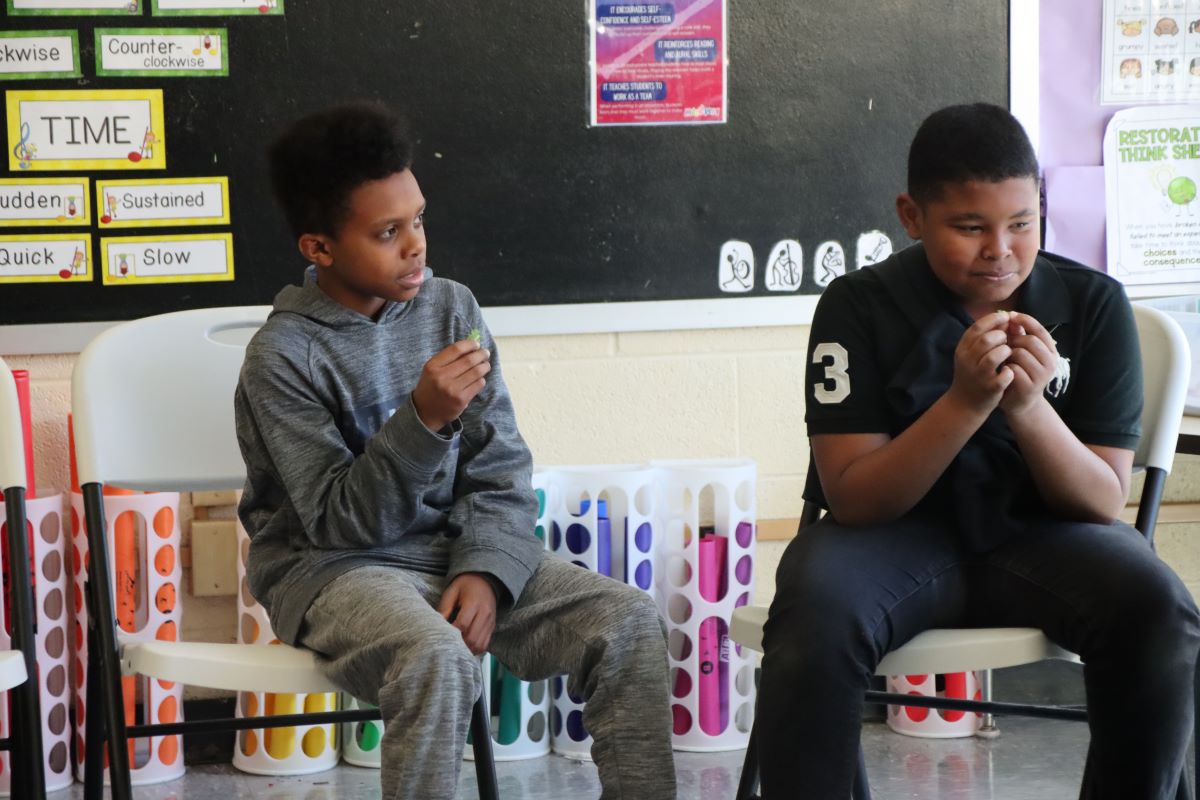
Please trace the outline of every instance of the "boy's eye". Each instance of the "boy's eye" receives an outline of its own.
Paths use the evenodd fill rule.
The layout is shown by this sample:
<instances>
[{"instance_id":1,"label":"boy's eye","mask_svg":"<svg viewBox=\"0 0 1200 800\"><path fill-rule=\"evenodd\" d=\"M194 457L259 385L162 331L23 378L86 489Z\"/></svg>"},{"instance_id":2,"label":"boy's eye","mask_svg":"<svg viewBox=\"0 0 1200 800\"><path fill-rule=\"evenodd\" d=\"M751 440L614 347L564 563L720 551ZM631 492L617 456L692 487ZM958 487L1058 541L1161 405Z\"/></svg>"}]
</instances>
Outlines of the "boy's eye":
<instances>
[{"instance_id":1,"label":"boy's eye","mask_svg":"<svg viewBox=\"0 0 1200 800\"><path fill-rule=\"evenodd\" d=\"M388 240L394 238L397 234L398 230L396 226L390 226L380 233L380 239Z\"/></svg>"},{"instance_id":2,"label":"boy's eye","mask_svg":"<svg viewBox=\"0 0 1200 800\"><path fill-rule=\"evenodd\" d=\"M416 216L414 220L414 227L422 227L425 220L425 212L422 212Z\"/></svg>"},{"instance_id":3,"label":"boy's eye","mask_svg":"<svg viewBox=\"0 0 1200 800\"><path fill-rule=\"evenodd\" d=\"M1014 223L1013 228L1017 230L1025 230L1029 228L1031 224L1029 221L1022 221Z\"/></svg>"},{"instance_id":4,"label":"boy's eye","mask_svg":"<svg viewBox=\"0 0 1200 800\"><path fill-rule=\"evenodd\" d=\"M960 225L956 226L958 230L969 233L973 233L978 232L982 230L982 226L972 225Z\"/></svg>"}]
</instances>

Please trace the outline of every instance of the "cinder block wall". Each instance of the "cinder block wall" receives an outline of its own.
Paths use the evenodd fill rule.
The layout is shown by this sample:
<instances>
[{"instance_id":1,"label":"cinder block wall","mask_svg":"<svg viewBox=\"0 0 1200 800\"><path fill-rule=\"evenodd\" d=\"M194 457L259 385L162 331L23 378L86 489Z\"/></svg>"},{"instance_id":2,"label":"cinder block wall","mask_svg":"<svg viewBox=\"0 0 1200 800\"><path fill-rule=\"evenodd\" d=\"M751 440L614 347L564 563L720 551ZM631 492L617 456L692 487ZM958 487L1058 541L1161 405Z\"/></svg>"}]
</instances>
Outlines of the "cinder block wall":
<instances>
[{"instance_id":1,"label":"cinder block wall","mask_svg":"<svg viewBox=\"0 0 1200 800\"><path fill-rule=\"evenodd\" d=\"M809 458L805 437L802 382L808 330L807 326L744 329L507 338L499 342L504 374L515 400L520 425L538 463L550 465L627 463L656 458L751 457L759 463L758 504L760 520L796 518L801 510L800 493ZM43 491L68 488L66 422L74 355L6 356L10 368L30 370L38 483ZM1160 553L1183 577L1195 595L1200 591L1200 458L1180 456L1168 485L1167 504L1157 533ZM184 639L232 642L236 636L236 606L234 597L195 598L187 591L191 581L184 575ZM767 603L774 592L774 571L786 541L761 541L758 554L756 602ZM181 513L186 544L189 508Z\"/></svg>"}]
</instances>

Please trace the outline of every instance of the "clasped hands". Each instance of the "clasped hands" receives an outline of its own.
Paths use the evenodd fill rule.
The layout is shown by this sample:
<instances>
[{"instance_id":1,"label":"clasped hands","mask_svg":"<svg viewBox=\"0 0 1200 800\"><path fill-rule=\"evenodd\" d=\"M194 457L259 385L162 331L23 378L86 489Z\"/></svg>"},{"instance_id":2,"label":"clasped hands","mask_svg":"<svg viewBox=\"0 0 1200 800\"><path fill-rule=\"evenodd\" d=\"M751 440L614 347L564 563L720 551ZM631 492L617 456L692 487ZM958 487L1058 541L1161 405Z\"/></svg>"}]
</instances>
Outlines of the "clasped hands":
<instances>
[{"instance_id":1,"label":"clasped hands","mask_svg":"<svg viewBox=\"0 0 1200 800\"><path fill-rule=\"evenodd\" d=\"M1056 343L1044 326L1029 314L1002 310L982 316L964 334L955 351L954 377L950 391L978 410L989 412L997 406L1010 416L1025 412L1041 399L1047 385L1056 373L1058 361Z\"/></svg>"}]
</instances>

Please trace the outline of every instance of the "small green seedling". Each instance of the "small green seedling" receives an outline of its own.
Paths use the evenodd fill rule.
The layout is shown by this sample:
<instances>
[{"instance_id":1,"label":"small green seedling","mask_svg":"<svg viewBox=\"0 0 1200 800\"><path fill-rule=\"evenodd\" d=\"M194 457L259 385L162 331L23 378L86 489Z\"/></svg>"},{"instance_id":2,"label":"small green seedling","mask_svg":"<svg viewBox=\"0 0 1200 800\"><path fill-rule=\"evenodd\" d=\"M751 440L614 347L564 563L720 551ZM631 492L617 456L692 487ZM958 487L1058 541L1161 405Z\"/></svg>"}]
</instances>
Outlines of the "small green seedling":
<instances>
[{"instance_id":1,"label":"small green seedling","mask_svg":"<svg viewBox=\"0 0 1200 800\"><path fill-rule=\"evenodd\" d=\"M480 329L476 328L471 330L468 339L477 343L481 343L482 334Z\"/></svg>"}]
</instances>

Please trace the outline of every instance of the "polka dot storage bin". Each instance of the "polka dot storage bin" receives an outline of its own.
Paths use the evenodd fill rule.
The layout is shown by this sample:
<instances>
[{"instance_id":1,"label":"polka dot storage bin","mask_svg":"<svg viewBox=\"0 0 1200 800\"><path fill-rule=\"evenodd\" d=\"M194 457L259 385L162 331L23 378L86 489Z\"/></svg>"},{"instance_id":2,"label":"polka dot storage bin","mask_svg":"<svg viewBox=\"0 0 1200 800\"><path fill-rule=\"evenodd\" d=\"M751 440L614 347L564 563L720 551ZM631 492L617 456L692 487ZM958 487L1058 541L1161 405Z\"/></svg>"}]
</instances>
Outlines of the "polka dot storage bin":
<instances>
[{"instance_id":1,"label":"polka dot storage bin","mask_svg":"<svg viewBox=\"0 0 1200 800\"><path fill-rule=\"evenodd\" d=\"M342 760L353 766L372 768L379 768L381 764L381 744L383 732L383 723L377 720L342 723ZM368 704L361 703L351 695L343 692L341 696L342 710L349 710L372 707Z\"/></svg>"},{"instance_id":2,"label":"polka dot storage bin","mask_svg":"<svg viewBox=\"0 0 1200 800\"><path fill-rule=\"evenodd\" d=\"M753 720L755 693L752 654L728 640L728 627L733 609L748 604L753 593L756 464L749 460L704 460L700 461L652 461L657 473L661 557L665 563L659 580L661 606L666 612L671 679L674 746L678 750L711 751L746 748Z\"/></svg>"},{"instance_id":3,"label":"polka dot storage bin","mask_svg":"<svg viewBox=\"0 0 1200 800\"><path fill-rule=\"evenodd\" d=\"M69 641L70 623L67 553L67 539L62 523L63 495L26 499L26 508L34 593L36 656L38 671L46 790L51 791L66 788L73 780L70 758L71 731L69 719L70 687L68 676L70 665ZM10 754L6 751L0 754L0 796L10 794ZM10 736L9 704L0 701L0 736ZM0 624L0 649L11 648L11 637L4 626ZM0 591L0 617L7 617L6 593ZM4 537L8 536L7 524L0 524Z\"/></svg>"},{"instance_id":4,"label":"polka dot storage bin","mask_svg":"<svg viewBox=\"0 0 1200 800\"><path fill-rule=\"evenodd\" d=\"M983 716L977 713L910 706L888 706L887 724L894 731L912 736L928 738L952 738L973 736L980 728ZM966 672L943 675L925 675L887 676L887 692L892 693L980 700L982 695L977 672Z\"/></svg>"},{"instance_id":5,"label":"polka dot storage bin","mask_svg":"<svg viewBox=\"0 0 1200 800\"><path fill-rule=\"evenodd\" d=\"M482 660L483 681L489 692L488 697L491 713L491 728L494 758L498 761L512 761L541 757L550 753L551 739L548 723L551 707L546 680L529 683L520 680L506 670L495 657L487 655ZM465 760L474 760L473 750L469 746L464 752Z\"/></svg>"},{"instance_id":6,"label":"polka dot storage bin","mask_svg":"<svg viewBox=\"0 0 1200 800\"><path fill-rule=\"evenodd\" d=\"M643 465L562 466L548 471L546 478L546 514L550 523L550 548L556 555L589 570L596 571L637 587L657 599L659 566L656 562L656 471ZM552 679L553 711L550 719L554 752L574 758L590 759L592 740L583 723L583 701L567 689L565 677Z\"/></svg>"},{"instance_id":7,"label":"polka dot storage bin","mask_svg":"<svg viewBox=\"0 0 1200 800\"><path fill-rule=\"evenodd\" d=\"M232 764L242 771L254 774L277 776L311 774L336 767L339 756L336 724L314 725L238 731ZM238 642L242 644L279 644L272 630L265 610L250 593L246 576L246 566L250 543L249 537L239 520L237 526L238 550ZM236 713L238 717L331 711L336 709L338 693L298 694L283 694L238 692Z\"/></svg>"},{"instance_id":8,"label":"polka dot storage bin","mask_svg":"<svg viewBox=\"0 0 1200 800\"><path fill-rule=\"evenodd\" d=\"M178 493L137 493L106 489L104 508L111 574L119 636L126 641L177 640L181 621L179 594L181 568L179 554ZM87 612L83 599L88 553L87 537L82 525L84 510L82 494L71 493L72 510L74 643L76 650L74 680L76 699L76 776L83 781L84 746L82 737L87 711L86 680L87 650L86 646ZM126 724L168 723L182 720L182 684L135 675L123 677ZM185 773L180 735L137 738L129 741L131 778L133 785L146 785L179 778Z\"/></svg>"}]
</instances>

